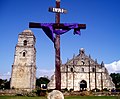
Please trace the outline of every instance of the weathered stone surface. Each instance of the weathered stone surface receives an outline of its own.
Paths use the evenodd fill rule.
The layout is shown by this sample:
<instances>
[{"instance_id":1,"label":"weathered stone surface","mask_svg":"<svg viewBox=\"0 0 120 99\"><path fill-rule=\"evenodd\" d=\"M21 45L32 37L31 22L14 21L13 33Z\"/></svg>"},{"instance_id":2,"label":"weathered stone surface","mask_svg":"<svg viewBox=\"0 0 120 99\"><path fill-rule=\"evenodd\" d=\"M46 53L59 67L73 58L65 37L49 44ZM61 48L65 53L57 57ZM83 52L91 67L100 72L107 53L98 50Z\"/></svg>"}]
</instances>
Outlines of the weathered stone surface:
<instances>
[{"instance_id":1,"label":"weathered stone surface","mask_svg":"<svg viewBox=\"0 0 120 99\"><path fill-rule=\"evenodd\" d=\"M61 65L61 89L63 89L67 88L68 90L73 89L71 90L78 91L82 89L82 88L81 89L82 84L84 84L83 87L84 87L83 89L86 90L90 90L95 89L95 87L100 90L105 88L110 89L115 88L115 86L113 82L112 81L111 77L110 77L108 72L106 68L105 67L103 62L100 64L97 63L97 61L92 59L90 55L88 57L85 53L84 49L81 49L78 55L74 56L73 58L69 60L64 64ZM51 78L51 80L49 84L48 85L48 89L54 89L55 87L55 73Z\"/></svg>"},{"instance_id":2,"label":"weathered stone surface","mask_svg":"<svg viewBox=\"0 0 120 99\"><path fill-rule=\"evenodd\" d=\"M63 93L57 90L53 90L52 92L48 93L47 99L64 99L64 97Z\"/></svg>"},{"instance_id":3,"label":"weathered stone surface","mask_svg":"<svg viewBox=\"0 0 120 99\"><path fill-rule=\"evenodd\" d=\"M12 67L11 83L11 88L13 88L18 89L31 91L31 90L35 89L36 77L36 56L35 41L35 37L32 32L31 30L24 30L23 32L19 34L18 41L17 46L16 44L15 50L14 61Z\"/></svg>"}]
</instances>

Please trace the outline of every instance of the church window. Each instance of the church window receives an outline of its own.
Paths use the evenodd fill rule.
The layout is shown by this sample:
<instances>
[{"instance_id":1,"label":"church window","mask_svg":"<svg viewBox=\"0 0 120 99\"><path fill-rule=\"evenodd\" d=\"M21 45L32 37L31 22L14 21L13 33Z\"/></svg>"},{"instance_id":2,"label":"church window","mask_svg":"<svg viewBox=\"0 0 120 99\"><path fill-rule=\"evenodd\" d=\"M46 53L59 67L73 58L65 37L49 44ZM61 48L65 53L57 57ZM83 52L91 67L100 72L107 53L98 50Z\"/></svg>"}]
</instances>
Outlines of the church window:
<instances>
[{"instance_id":1,"label":"church window","mask_svg":"<svg viewBox=\"0 0 120 99\"><path fill-rule=\"evenodd\" d=\"M73 68L71 68L71 72L73 72Z\"/></svg>"},{"instance_id":2,"label":"church window","mask_svg":"<svg viewBox=\"0 0 120 99\"><path fill-rule=\"evenodd\" d=\"M82 72L84 72L84 68L82 68Z\"/></svg>"},{"instance_id":3,"label":"church window","mask_svg":"<svg viewBox=\"0 0 120 99\"><path fill-rule=\"evenodd\" d=\"M92 72L95 72L95 68L92 68Z\"/></svg>"},{"instance_id":4,"label":"church window","mask_svg":"<svg viewBox=\"0 0 120 99\"><path fill-rule=\"evenodd\" d=\"M83 56L81 61L82 63L83 66L85 63Z\"/></svg>"},{"instance_id":5,"label":"church window","mask_svg":"<svg viewBox=\"0 0 120 99\"><path fill-rule=\"evenodd\" d=\"M23 57L25 57L26 53L24 51L23 53Z\"/></svg>"},{"instance_id":6,"label":"church window","mask_svg":"<svg viewBox=\"0 0 120 99\"><path fill-rule=\"evenodd\" d=\"M24 40L24 46L28 45L27 44L27 40Z\"/></svg>"}]
</instances>

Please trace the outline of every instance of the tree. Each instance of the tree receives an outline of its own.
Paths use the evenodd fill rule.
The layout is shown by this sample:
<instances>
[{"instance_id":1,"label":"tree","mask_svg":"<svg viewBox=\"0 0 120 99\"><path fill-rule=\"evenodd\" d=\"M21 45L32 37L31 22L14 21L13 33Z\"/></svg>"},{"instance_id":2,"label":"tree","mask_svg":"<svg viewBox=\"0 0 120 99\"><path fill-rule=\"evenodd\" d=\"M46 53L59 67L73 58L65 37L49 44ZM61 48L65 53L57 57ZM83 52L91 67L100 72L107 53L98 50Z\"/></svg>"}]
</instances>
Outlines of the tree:
<instances>
[{"instance_id":1,"label":"tree","mask_svg":"<svg viewBox=\"0 0 120 99\"><path fill-rule=\"evenodd\" d=\"M113 83L114 83L116 88L120 88L120 73L111 73L110 75L112 78Z\"/></svg>"},{"instance_id":2,"label":"tree","mask_svg":"<svg viewBox=\"0 0 120 99\"><path fill-rule=\"evenodd\" d=\"M7 79L3 80L4 79L0 79L0 89L10 89L10 79L8 82Z\"/></svg>"},{"instance_id":3,"label":"tree","mask_svg":"<svg viewBox=\"0 0 120 99\"><path fill-rule=\"evenodd\" d=\"M39 77L41 78L37 78L36 81L36 86L40 88L41 88L41 84L43 84L47 85L50 81L47 77ZM46 87L47 87L47 86L46 85Z\"/></svg>"}]
</instances>

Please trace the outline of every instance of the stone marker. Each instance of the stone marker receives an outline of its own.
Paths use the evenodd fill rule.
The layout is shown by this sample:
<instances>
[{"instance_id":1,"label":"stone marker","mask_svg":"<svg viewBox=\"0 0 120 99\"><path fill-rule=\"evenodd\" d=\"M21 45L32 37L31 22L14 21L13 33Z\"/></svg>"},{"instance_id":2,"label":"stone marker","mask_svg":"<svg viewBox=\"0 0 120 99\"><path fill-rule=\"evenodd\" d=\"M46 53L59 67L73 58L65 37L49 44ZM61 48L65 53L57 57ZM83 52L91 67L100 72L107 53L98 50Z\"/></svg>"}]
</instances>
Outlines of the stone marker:
<instances>
[{"instance_id":1,"label":"stone marker","mask_svg":"<svg viewBox=\"0 0 120 99\"><path fill-rule=\"evenodd\" d=\"M48 99L64 99L64 95L62 94L63 93L58 90L53 90L52 92L48 93L47 98Z\"/></svg>"}]
</instances>

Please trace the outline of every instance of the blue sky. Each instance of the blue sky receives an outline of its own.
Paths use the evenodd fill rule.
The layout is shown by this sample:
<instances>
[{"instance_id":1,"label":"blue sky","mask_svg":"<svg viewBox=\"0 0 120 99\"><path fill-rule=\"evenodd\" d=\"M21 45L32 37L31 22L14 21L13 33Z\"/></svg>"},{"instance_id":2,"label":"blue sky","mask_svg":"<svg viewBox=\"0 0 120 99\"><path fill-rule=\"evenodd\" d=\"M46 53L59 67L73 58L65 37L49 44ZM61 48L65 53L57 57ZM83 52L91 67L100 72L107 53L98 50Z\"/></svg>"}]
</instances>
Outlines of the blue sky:
<instances>
[{"instance_id":1,"label":"blue sky","mask_svg":"<svg viewBox=\"0 0 120 99\"><path fill-rule=\"evenodd\" d=\"M73 35L73 30L70 31L63 35L61 35L61 58L63 63L65 63L67 59L67 58L71 59L74 53L76 56L79 52L80 47L85 49L85 53L88 55L90 54L93 59L97 59L99 64L103 60L105 64L109 64L115 61L119 61L120 59L120 5L120 0L61 0L61 8L64 8L68 10L68 14L61 14L61 22L64 23L83 23L87 25L87 26L86 30L81 30L81 35ZM55 22L55 14L47 11L50 6L55 7L55 0L0 0L0 38L1 36L0 43L1 43L0 50L0 76L4 74L10 74L11 70L11 65L13 64L14 58L15 46L17 43L18 38L18 34L22 32L24 30L29 28L29 25L28 27L29 22L37 22L46 23ZM37 61L37 66L38 70L47 70L49 71L54 69L55 52L53 43L50 40L44 33L41 29L31 29L36 37L36 43L37 57L36 55ZM37 74L38 75L41 73Z\"/></svg>"}]
</instances>

